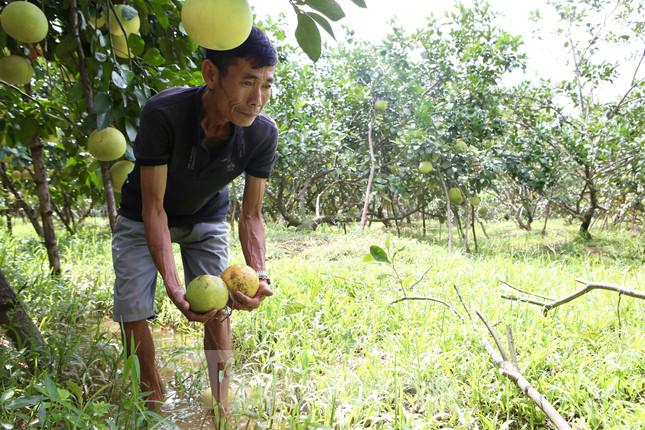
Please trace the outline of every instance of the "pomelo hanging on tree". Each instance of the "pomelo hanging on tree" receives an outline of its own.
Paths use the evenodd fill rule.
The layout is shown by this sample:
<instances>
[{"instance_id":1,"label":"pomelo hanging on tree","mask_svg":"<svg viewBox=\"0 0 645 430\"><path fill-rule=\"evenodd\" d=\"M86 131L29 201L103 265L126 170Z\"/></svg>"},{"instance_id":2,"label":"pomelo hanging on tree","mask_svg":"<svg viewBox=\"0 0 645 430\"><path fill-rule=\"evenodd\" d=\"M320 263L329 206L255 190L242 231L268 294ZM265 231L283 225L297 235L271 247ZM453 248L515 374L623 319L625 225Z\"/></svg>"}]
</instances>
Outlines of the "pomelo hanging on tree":
<instances>
[{"instance_id":1,"label":"pomelo hanging on tree","mask_svg":"<svg viewBox=\"0 0 645 430\"><path fill-rule=\"evenodd\" d=\"M126 141L124 136L118 129L111 127L107 127L100 130L96 130L90 134L88 141L88 150L93 157L100 161L112 161L118 159L125 153L126 145Z\"/></svg>"},{"instance_id":2,"label":"pomelo hanging on tree","mask_svg":"<svg viewBox=\"0 0 645 430\"><path fill-rule=\"evenodd\" d=\"M230 50L242 44L248 37L252 29L253 19L248 0L186 0L182 8L181 15L182 24L190 38L199 45L206 48L216 50Z\"/></svg>"},{"instance_id":3,"label":"pomelo hanging on tree","mask_svg":"<svg viewBox=\"0 0 645 430\"><path fill-rule=\"evenodd\" d=\"M24 85L30 82L33 75L33 69L29 61L23 57L15 55L12 55L0 58L0 79L5 81L14 85Z\"/></svg>"},{"instance_id":4,"label":"pomelo hanging on tree","mask_svg":"<svg viewBox=\"0 0 645 430\"><path fill-rule=\"evenodd\" d=\"M0 15L0 23L5 32L10 36L19 42L26 43L33 43L38 42L44 39L48 32L48 22L46 17L40 8L34 4L27 1L14 1L5 6Z\"/></svg>"},{"instance_id":5,"label":"pomelo hanging on tree","mask_svg":"<svg viewBox=\"0 0 645 430\"><path fill-rule=\"evenodd\" d=\"M456 205L462 204L464 200L461 191L458 187L453 187L449 189L448 194L449 200L454 204L458 204Z\"/></svg>"},{"instance_id":6,"label":"pomelo hanging on tree","mask_svg":"<svg viewBox=\"0 0 645 430\"><path fill-rule=\"evenodd\" d=\"M114 10L116 11L116 15L110 9L109 16L109 30L111 34L119 36L124 36L121 26L122 25L125 32L125 36L129 35L129 34L138 32L140 28L140 20L138 12L134 7L122 4L114 5Z\"/></svg>"},{"instance_id":7,"label":"pomelo hanging on tree","mask_svg":"<svg viewBox=\"0 0 645 430\"><path fill-rule=\"evenodd\" d=\"M115 193L121 192L122 187L127 178L129 174L134 168L134 163L130 161L126 160L120 160L113 164L109 169L110 173L111 180Z\"/></svg>"}]
</instances>

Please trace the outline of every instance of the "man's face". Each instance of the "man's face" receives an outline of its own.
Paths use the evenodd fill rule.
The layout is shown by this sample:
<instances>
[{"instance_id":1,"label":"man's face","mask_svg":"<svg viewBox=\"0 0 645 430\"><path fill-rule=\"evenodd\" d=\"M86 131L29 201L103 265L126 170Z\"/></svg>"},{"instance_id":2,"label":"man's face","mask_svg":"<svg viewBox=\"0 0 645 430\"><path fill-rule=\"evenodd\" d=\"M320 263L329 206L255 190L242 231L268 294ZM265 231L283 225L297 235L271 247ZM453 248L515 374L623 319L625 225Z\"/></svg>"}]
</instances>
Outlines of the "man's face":
<instances>
[{"instance_id":1,"label":"man's face","mask_svg":"<svg viewBox=\"0 0 645 430\"><path fill-rule=\"evenodd\" d=\"M238 126L247 127L252 124L270 98L275 66L253 68L247 60L241 58L237 63L229 66L226 76L215 81L216 107L219 115L225 120Z\"/></svg>"}]
</instances>

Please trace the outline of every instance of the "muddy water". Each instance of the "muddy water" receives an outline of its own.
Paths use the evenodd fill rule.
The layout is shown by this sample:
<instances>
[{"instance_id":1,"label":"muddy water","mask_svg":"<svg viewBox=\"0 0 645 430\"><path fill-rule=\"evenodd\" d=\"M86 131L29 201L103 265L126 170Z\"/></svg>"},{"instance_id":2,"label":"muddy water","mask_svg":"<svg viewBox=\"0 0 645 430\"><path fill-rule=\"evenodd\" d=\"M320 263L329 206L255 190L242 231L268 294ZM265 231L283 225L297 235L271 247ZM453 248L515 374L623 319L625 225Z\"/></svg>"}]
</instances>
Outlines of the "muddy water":
<instances>
[{"instance_id":1,"label":"muddy water","mask_svg":"<svg viewBox=\"0 0 645 430\"><path fill-rule=\"evenodd\" d=\"M197 430L214 428L210 412L206 408L199 400L199 396L204 389L208 387L208 379L201 335L197 334L187 334L152 326L153 337L156 349L156 356L160 374L166 390L166 399L161 408L161 415L169 420L161 429ZM105 320L101 325L106 330L112 332L116 337L120 336L118 324Z\"/></svg>"}]
</instances>

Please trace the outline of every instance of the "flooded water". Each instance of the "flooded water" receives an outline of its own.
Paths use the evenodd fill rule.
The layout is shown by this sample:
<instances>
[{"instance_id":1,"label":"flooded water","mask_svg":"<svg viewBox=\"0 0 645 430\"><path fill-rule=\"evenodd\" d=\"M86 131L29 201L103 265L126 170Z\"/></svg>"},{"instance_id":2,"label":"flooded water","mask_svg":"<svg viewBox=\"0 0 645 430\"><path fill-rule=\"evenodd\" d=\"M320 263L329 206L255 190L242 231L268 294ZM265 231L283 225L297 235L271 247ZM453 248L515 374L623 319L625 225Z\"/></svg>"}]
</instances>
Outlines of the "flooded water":
<instances>
[{"instance_id":1,"label":"flooded water","mask_svg":"<svg viewBox=\"0 0 645 430\"><path fill-rule=\"evenodd\" d=\"M160 413L169 420L161 429L199 430L215 428L213 424L212 414L199 398L202 391L208 387L208 380L206 363L203 350L202 338L201 334L188 334L152 326L152 332L156 350L157 362L160 374L166 390L166 398ZM111 321L106 321L101 324L103 328L119 336L119 326Z\"/></svg>"}]
</instances>

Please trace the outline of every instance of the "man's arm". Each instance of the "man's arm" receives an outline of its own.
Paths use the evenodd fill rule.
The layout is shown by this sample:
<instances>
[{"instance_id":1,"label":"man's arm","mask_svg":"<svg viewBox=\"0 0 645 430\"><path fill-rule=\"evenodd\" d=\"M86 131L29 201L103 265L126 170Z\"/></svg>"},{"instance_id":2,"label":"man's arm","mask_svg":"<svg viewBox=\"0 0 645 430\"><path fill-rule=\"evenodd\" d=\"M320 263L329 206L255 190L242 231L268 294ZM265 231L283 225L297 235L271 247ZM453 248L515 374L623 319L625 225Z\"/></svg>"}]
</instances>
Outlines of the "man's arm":
<instances>
[{"instance_id":1,"label":"man's arm","mask_svg":"<svg viewBox=\"0 0 645 430\"><path fill-rule=\"evenodd\" d=\"M189 310L189 304L185 298L185 290L180 282L175 263L166 213L163 206L163 201L166 187L167 165L160 165L156 166L141 166L140 172L141 178L142 208L142 214L147 244L156 267L162 277L168 296L184 315L191 321L207 321L215 316L216 311L204 314L197 314Z\"/></svg>"},{"instance_id":2,"label":"man's arm","mask_svg":"<svg viewBox=\"0 0 645 430\"><path fill-rule=\"evenodd\" d=\"M246 264L257 271L265 271L265 233L262 215L262 206L266 184L266 179L246 175L242 207L239 223L239 237ZM273 294L265 280L260 280L260 287L255 297L251 298L241 293L235 293L233 299L233 307L240 309L251 310L257 308L263 299Z\"/></svg>"}]
</instances>

